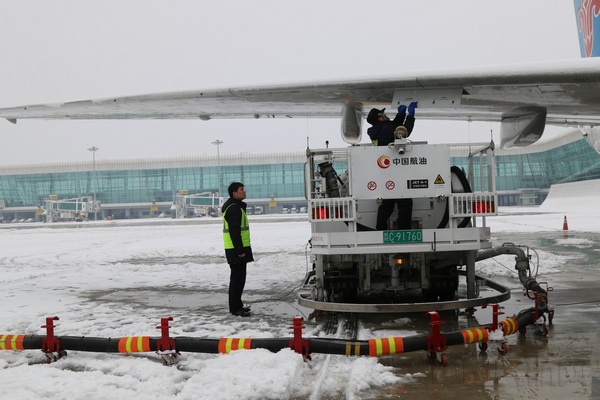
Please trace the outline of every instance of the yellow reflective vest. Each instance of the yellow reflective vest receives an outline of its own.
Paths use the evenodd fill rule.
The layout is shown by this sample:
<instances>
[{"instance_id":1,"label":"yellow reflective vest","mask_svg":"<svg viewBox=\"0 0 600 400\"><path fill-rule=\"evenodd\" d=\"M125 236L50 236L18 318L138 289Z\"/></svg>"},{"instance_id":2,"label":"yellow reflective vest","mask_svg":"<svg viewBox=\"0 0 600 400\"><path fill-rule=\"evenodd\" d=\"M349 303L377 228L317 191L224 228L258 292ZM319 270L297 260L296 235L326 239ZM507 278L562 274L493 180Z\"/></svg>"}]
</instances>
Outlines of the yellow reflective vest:
<instances>
[{"instance_id":1,"label":"yellow reflective vest","mask_svg":"<svg viewBox=\"0 0 600 400\"><path fill-rule=\"evenodd\" d=\"M248 219L246 214L244 210L240 206L240 210L242 214L241 222L240 226L241 230L241 235L242 243L243 247L250 247L250 235ZM223 231L224 249L235 249L229 230L229 225L226 219L226 211L234 204L230 204L227 208L223 213Z\"/></svg>"}]
</instances>

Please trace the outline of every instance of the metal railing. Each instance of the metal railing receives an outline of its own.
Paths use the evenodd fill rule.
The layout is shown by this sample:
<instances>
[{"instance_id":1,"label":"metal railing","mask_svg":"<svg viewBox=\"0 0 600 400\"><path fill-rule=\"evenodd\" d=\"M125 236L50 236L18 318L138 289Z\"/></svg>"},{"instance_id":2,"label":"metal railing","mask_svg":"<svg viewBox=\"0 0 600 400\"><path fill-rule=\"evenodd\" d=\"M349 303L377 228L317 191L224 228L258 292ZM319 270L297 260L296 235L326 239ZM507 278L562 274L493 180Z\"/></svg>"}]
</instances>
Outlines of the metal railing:
<instances>
[{"instance_id":1,"label":"metal railing","mask_svg":"<svg viewBox=\"0 0 600 400\"><path fill-rule=\"evenodd\" d=\"M472 217L493 216L497 215L497 206L498 202L497 193L487 192L476 192L472 193L455 193L450 196L450 215L453 217Z\"/></svg>"},{"instance_id":2,"label":"metal railing","mask_svg":"<svg viewBox=\"0 0 600 400\"><path fill-rule=\"evenodd\" d=\"M321 221L354 221L356 213L356 202L355 198L349 197L344 198L331 198L309 199L309 218L310 222Z\"/></svg>"}]
</instances>

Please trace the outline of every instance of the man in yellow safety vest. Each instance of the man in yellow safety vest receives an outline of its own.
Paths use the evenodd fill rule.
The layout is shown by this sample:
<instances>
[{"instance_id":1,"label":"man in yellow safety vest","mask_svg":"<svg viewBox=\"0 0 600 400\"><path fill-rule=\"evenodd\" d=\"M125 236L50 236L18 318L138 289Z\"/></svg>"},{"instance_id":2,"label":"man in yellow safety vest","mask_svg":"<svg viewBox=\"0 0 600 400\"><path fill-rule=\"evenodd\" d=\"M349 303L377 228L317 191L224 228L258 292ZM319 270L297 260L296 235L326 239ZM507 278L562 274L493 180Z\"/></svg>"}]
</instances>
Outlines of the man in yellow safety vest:
<instances>
[{"instance_id":1,"label":"man in yellow safety vest","mask_svg":"<svg viewBox=\"0 0 600 400\"><path fill-rule=\"evenodd\" d=\"M225 253L230 269L229 298L229 310L233 315L245 317L250 316L250 307L245 307L241 299L246 280L247 262L254 261L251 247L249 226L246 211L247 204L242 201L247 198L243 183L237 182L232 182L228 188L229 198L224 204L222 208L223 224L223 234Z\"/></svg>"}]
</instances>

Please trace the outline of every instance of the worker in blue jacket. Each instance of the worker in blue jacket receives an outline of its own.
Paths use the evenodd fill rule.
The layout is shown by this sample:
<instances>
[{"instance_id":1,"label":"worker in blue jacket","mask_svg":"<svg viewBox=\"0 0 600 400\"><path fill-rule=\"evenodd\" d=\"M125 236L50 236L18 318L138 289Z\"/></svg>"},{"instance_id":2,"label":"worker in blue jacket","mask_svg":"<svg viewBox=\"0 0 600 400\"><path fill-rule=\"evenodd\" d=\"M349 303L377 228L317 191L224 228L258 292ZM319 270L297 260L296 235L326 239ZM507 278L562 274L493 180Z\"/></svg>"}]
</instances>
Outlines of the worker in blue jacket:
<instances>
[{"instance_id":1,"label":"worker in blue jacket","mask_svg":"<svg viewBox=\"0 0 600 400\"><path fill-rule=\"evenodd\" d=\"M415 119L415 110L417 107L417 102L411 102L408 107L401 105L398 108L398 113L394 119L390 120L385 113L385 108L380 110L375 108L371 109L366 120L372 125L367 131L373 145L380 146L386 146L396 140L395 130L402 132L402 138L407 138L411 134L414 127ZM398 204L397 229L411 229L412 210L413 202L411 198L405 199L383 199L378 209L376 228L378 230L388 230L388 220L394 210L394 206ZM406 131L397 128L404 127Z\"/></svg>"},{"instance_id":2,"label":"worker in blue jacket","mask_svg":"<svg viewBox=\"0 0 600 400\"><path fill-rule=\"evenodd\" d=\"M391 121L385 113L385 108L380 110L375 108L371 109L367 118L367 122L373 126L368 128L367 132L373 144L377 146L385 146L395 141L394 131L399 126L404 126L407 131L407 138L412 133L415 122L415 110L417 107L417 102L413 102L407 107L401 104L398 108L398 112L395 118Z\"/></svg>"}]
</instances>

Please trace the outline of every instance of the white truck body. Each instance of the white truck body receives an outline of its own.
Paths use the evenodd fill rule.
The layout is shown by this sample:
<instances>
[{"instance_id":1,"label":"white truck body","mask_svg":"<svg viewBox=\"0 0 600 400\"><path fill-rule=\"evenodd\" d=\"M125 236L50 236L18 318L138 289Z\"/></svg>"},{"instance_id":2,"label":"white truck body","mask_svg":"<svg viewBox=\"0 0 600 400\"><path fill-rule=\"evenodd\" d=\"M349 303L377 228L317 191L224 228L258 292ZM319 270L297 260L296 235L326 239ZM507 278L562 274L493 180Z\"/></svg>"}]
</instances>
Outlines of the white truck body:
<instances>
[{"instance_id":1,"label":"white truck body","mask_svg":"<svg viewBox=\"0 0 600 400\"><path fill-rule=\"evenodd\" d=\"M471 192L470 186L461 170L451 166L449 145L431 145L398 140L388 146L353 146L341 149L309 150L305 173L309 220L311 224L311 253L314 268L299 295L300 303L316 309L334 310L347 310L334 305L345 303L358 304L354 311L372 311L365 303L397 302L409 291L416 291L425 302L451 302L457 300L460 270L466 265L467 299L478 297L478 289L474 269L476 251L492 247L489 229L485 225L485 217L496 215L497 196L493 174L489 172L494 170L493 143L471 159L479 165L485 191ZM390 219L387 230L375 230L379 204L384 199L413 199L411 229L399 230L395 227L395 212ZM341 166L347 168L339 174L334 168Z\"/></svg>"}]
</instances>

